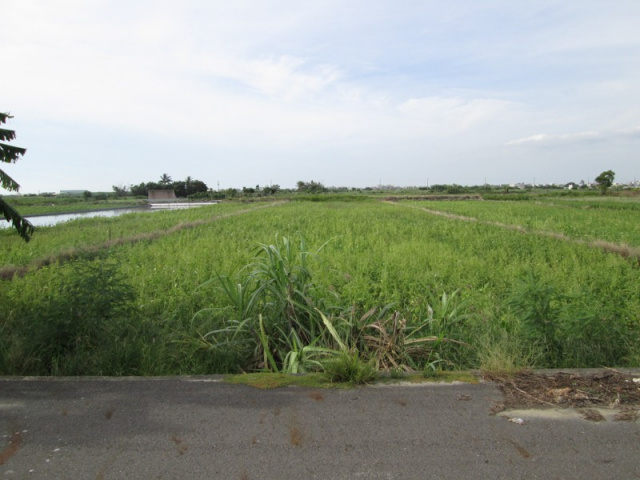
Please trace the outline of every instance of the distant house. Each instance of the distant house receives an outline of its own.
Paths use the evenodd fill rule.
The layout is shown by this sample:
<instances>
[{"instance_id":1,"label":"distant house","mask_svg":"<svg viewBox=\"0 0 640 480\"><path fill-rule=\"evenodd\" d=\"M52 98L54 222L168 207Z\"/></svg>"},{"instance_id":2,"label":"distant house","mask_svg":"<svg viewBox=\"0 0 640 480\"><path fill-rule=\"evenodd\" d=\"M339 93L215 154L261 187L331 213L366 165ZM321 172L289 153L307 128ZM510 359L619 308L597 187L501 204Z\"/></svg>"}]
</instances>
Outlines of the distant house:
<instances>
[{"instance_id":1,"label":"distant house","mask_svg":"<svg viewBox=\"0 0 640 480\"><path fill-rule=\"evenodd\" d=\"M148 200L156 202L174 202L178 200L173 189L150 189L148 192Z\"/></svg>"}]
</instances>

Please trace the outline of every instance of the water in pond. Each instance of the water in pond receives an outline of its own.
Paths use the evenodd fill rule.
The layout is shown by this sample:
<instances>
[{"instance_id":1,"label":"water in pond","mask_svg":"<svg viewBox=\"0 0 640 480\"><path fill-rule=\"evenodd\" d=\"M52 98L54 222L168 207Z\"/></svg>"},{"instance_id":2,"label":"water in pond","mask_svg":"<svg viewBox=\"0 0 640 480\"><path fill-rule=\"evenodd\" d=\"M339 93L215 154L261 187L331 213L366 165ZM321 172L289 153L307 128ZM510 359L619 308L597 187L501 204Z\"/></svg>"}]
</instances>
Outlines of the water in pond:
<instances>
[{"instance_id":1,"label":"water in pond","mask_svg":"<svg viewBox=\"0 0 640 480\"><path fill-rule=\"evenodd\" d=\"M88 211L84 212L66 213L32 216L25 216L35 227L52 226L74 219L97 217L113 217L128 213L137 213L190 208L214 204L218 202L191 202L189 203L165 203L151 204L148 206L115 209ZM0 229L12 226L9 222L4 222L0 220Z\"/></svg>"},{"instance_id":2,"label":"water in pond","mask_svg":"<svg viewBox=\"0 0 640 480\"><path fill-rule=\"evenodd\" d=\"M56 225L60 223L79 218L104 217L113 217L128 213L139 212L147 212L156 211L146 207L140 207L138 208L133 208L106 210L93 211L70 213L53 214L49 215L27 216L26 217L34 226L39 227ZM12 225L8 222L0 221L0 228L6 228Z\"/></svg>"}]
</instances>

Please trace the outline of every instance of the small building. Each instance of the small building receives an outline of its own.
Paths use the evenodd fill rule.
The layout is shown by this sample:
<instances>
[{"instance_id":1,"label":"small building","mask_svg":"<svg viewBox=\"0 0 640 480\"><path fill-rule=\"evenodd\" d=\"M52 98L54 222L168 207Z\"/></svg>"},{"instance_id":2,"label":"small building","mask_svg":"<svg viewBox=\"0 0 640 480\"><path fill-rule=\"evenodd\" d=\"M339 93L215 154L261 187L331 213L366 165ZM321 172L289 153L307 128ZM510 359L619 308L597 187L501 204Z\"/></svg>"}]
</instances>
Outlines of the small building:
<instances>
[{"instance_id":1,"label":"small building","mask_svg":"<svg viewBox=\"0 0 640 480\"><path fill-rule=\"evenodd\" d=\"M150 189L148 192L148 200L156 202L176 202L177 198L173 189Z\"/></svg>"}]
</instances>

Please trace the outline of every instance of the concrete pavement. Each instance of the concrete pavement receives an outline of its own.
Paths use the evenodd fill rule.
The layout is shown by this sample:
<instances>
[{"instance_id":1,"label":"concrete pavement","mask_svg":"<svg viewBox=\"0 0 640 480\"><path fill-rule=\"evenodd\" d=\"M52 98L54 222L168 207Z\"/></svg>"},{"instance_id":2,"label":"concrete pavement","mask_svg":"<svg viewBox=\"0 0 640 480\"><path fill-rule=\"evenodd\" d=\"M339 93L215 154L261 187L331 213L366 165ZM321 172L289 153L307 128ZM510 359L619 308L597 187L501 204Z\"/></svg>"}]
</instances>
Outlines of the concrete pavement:
<instances>
[{"instance_id":1,"label":"concrete pavement","mask_svg":"<svg viewBox=\"0 0 640 480\"><path fill-rule=\"evenodd\" d=\"M510 422L511 413L492 417L491 406L502 397L495 384L423 384L416 386L371 386L346 390L314 390L295 387L265 390L223 383L219 377L192 377L121 379L89 378L32 378L0 377L0 479L235 479L239 480L300 478L311 479L569 479L581 478L614 479L640 478L640 422L593 422L569 415L541 415L537 412L516 412L525 424Z\"/></svg>"}]
</instances>

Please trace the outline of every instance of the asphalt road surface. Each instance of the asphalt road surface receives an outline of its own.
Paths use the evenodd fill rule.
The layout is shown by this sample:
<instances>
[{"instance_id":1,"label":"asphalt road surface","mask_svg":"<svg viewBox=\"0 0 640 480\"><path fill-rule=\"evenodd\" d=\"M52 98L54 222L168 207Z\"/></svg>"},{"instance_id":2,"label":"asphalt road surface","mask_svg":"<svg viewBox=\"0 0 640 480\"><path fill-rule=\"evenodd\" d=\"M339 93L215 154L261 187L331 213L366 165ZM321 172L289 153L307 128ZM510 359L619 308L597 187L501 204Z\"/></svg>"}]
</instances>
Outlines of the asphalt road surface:
<instances>
[{"instance_id":1,"label":"asphalt road surface","mask_svg":"<svg viewBox=\"0 0 640 480\"><path fill-rule=\"evenodd\" d=\"M0 479L278 479L596 479L640 479L640 423L607 421L595 423L565 412L549 411L506 412L491 416L491 406L502 397L495 384L425 384L418 386L372 386L347 390L315 390L292 387L269 390L226 384L216 377L183 377L148 379L28 379L0 377Z\"/></svg>"}]
</instances>

